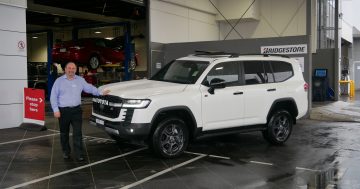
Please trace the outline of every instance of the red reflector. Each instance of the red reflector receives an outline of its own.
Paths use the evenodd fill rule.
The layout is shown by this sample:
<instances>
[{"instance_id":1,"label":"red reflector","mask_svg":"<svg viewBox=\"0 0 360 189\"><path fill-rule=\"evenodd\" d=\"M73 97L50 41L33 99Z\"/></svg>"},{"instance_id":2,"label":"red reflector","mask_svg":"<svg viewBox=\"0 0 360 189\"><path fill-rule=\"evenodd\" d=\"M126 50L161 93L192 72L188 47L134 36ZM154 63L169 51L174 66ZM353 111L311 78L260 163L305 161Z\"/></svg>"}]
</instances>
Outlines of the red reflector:
<instances>
[{"instance_id":1,"label":"red reflector","mask_svg":"<svg viewBox=\"0 0 360 189\"><path fill-rule=\"evenodd\" d=\"M304 90L307 91L308 91L309 87L309 85L310 84L306 83L304 85Z\"/></svg>"}]
</instances>

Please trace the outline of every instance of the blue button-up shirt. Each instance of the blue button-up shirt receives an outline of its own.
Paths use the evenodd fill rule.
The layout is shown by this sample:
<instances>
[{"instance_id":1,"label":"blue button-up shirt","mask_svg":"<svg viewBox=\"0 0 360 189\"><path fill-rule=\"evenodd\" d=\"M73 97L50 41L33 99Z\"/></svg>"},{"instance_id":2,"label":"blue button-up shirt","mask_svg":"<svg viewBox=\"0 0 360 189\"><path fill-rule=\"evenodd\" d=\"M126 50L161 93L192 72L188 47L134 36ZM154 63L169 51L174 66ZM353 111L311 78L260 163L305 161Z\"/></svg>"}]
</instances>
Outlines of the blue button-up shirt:
<instances>
[{"instance_id":1,"label":"blue button-up shirt","mask_svg":"<svg viewBox=\"0 0 360 189\"><path fill-rule=\"evenodd\" d=\"M92 94L96 96L100 95L100 93L98 89L92 85L86 82L82 77L75 75L75 77L71 80L67 79L67 77L64 73L64 75L58 78L55 82L52 88L51 93L50 100L52 108L54 112L58 112L59 111L59 107L72 107L77 106L81 104L81 95L82 91Z\"/></svg>"}]
</instances>

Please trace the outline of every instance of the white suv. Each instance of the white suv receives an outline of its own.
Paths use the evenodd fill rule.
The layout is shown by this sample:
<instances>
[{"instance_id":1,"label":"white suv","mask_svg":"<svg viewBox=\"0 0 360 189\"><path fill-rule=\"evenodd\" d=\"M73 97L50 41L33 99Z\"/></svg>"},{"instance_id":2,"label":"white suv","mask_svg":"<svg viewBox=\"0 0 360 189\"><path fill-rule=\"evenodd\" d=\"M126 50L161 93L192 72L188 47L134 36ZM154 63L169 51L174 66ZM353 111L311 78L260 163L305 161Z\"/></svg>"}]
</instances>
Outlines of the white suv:
<instances>
[{"instance_id":1,"label":"white suv","mask_svg":"<svg viewBox=\"0 0 360 189\"><path fill-rule=\"evenodd\" d=\"M105 85L100 88L111 89L110 95L93 98L93 110L90 122L104 129L113 139L125 139L145 141L158 155L169 158L178 156L184 152L190 140L208 134L223 134L235 132L261 131L265 139L273 144L283 144L289 137L296 120L306 115L308 108L308 85L304 80L300 66L296 61L287 57L276 55L242 55L219 53L209 53L205 52L177 59L169 63L164 67L149 80L136 80Z\"/></svg>"}]
</instances>

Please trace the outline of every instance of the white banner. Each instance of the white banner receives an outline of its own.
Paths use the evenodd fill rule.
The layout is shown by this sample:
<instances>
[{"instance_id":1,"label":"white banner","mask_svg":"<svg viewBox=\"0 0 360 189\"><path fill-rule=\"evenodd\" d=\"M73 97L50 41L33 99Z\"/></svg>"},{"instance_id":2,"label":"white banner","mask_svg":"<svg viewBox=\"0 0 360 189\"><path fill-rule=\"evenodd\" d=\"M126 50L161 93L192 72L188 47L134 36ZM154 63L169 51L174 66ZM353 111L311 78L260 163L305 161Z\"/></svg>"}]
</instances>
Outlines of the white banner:
<instances>
[{"instance_id":1,"label":"white banner","mask_svg":"<svg viewBox=\"0 0 360 189\"><path fill-rule=\"evenodd\" d=\"M297 45L288 45L270 46L262 46L261 49L261 54L306 54L307 52L307 44L299 44Z\"/></svg>"}]
</instances>

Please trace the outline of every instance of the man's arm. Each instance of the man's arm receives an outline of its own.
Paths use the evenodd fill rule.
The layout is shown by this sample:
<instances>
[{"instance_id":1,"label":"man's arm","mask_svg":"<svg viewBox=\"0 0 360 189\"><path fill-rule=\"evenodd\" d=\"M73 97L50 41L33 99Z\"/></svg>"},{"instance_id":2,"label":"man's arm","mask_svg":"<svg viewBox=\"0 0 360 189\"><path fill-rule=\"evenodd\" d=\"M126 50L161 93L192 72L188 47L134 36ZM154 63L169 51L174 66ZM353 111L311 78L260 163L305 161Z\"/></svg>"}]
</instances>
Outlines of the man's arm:
<instances>
[{"instance_id":1,"label":"man's arm","mask_svg":"<svg viewBox=\"0 0 360 189\"><path fill-rule=\"evenodd\" d=\"M106 95L111 91L109 90L99 91L96 87L88 83L82 78L82 82L84 87L83 90L84 92L92 94L96 96L102 95Z\"/></svg>"},{"instance_id":2,"label":"man's arm","mask_svg":"<svg viewBox=\"0 0 360 189\"><path fill-rule=\"evenodd\" d=\"M54 83L54 84L51 91L50 100L51 106L53 110L54 114L55 119L60 117L60 114L58 104L59 87L58 81L57 79Z\"/></svg>"}]
</instances>

